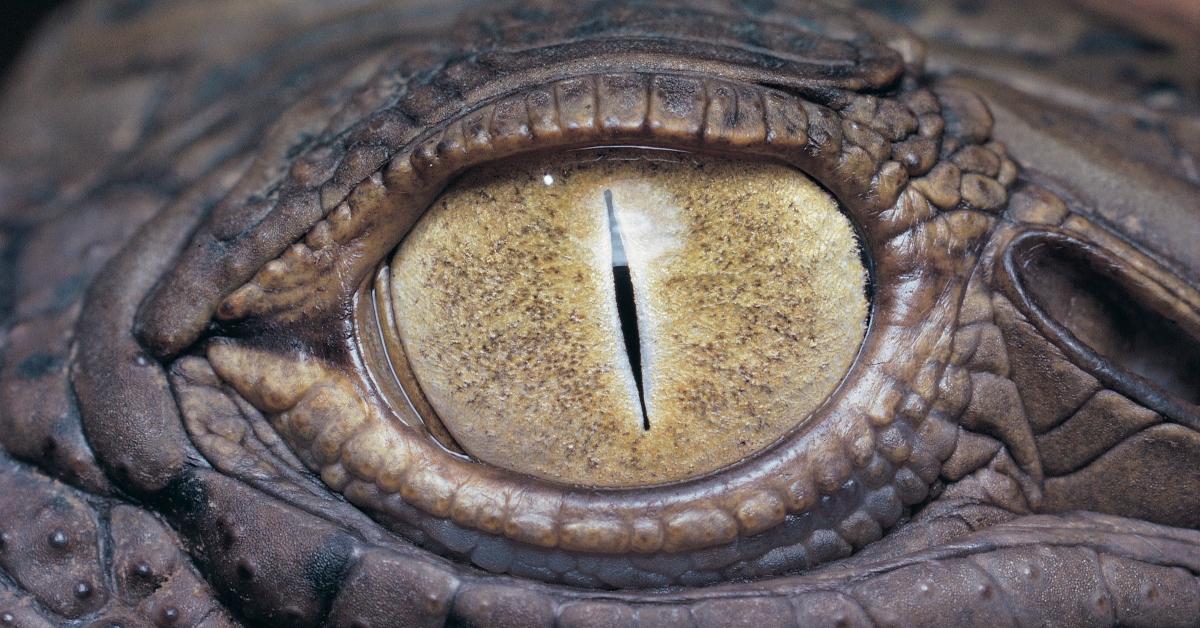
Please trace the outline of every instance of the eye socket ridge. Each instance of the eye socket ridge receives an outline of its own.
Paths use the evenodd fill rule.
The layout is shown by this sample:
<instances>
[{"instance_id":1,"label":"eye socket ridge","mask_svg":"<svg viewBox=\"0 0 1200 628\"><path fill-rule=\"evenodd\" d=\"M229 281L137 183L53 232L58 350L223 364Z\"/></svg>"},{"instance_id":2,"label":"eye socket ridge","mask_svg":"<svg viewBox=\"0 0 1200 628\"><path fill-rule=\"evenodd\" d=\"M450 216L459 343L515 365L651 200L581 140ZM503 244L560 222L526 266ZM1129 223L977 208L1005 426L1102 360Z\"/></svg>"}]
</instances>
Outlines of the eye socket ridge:
<instances>
[{"instance_id":1,"label":"eye socket ridge","mask_svg":"<svg viewBox=\"0 0 1200 628\"><path fill-rule=\"evenodd\" d=\"M392 250L451 179L472 166L531 151L613 144L651 145L724 155L753 155L782 161L824 183L860 228L868 250L885 252L874 264L875 285L884 291L856 363L809 425L768 450L717 475L660 487L598 491L514 478L510 474L462 460L396 420L394 410L372 384L363 385L371 419L402 443L420 474L400 477L385 490L429 497L419 507L464 527L482 529L524 543L602 554L627 545L632 534L644 540L634 551L685 551L719 544L780 525L788 513L823 511L820 495L832 495L877 458L874 433L897 421L896 406L908 394L908 412L924 413L937 391L908 391L880 365L899 363L916 366L934 358L935 343L918 340L925 334L939 335L953 322L934 315L915 321L901 320L909 299L932 303L956 298L945 259L929 272L920 270L922 258L901 251L958 249L957 237L978 237L980 230L913 230L938 212L899 198L907 183L907 170L888 158L919 131L916 125L883 110L912 107L908 117L934 115L937 103L925 92L898 101L844 93L837 110L764 87L679 76L635 75L634 88L623 74L623 102L603 90L609 82L604 76L573 78L508 96L463 115L395 157L377 175L360 185L306 244L332 247L326 253L298 253L234 294L226 311L271 319L282 330L350 310L361 312L373 308L339 306L368 284L379 259ZM352 336L324 335L311 351L346 364L363 364L362 323ZM453 511L455 486L468 486L508 505L502 514L480 510ZM937 444L897 467L884 462L885 473L924 479L945 447ZM577 537L557 532L600 517L610 533ZM319 294L312 294L311 282L329 276L365 278ZM896 333L918 339L913 346L881 342L878 337ZM921 173L933 166L929 159L904 159ZM905 504L923 499L923 493L906 488L901 498ZM386 511L383 495L362 505L369 510ZM860 394L868 389L872 400L865 405ZM903 288L888 286L903 276ZM296 447L312 446L289 438Z\"/></svg>"}]
</instances>

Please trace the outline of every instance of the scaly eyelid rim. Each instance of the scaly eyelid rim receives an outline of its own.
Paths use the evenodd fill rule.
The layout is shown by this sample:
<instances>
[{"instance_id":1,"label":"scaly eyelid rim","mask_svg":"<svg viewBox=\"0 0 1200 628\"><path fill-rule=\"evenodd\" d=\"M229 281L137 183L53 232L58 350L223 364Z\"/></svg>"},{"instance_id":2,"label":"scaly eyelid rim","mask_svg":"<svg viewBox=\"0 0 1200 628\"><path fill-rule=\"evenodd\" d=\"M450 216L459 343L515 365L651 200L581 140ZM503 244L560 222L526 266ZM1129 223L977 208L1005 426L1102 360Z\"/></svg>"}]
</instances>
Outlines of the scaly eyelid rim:
<instances>
[{"instance_id":1,"label":"scaly eyelid rim","mask_svg":"<svg viewBox=\"0 0 1200 628\"><path fill-rule=\"evenodd\" d=\"M540 514L553 503L556 529L603 520L630 534L651 510L663 530L662 551L681 551L728 542L727 534L748 535L779 525L787 513L822 512L821 495L831 495L866 472L868 485L897 483L896 493L906 506L922 500L953 445L953 428L943 418L925 420L937 395L937 378L950 353L949 334L966 277L992 221L983 212L958 210L940 214L911 186L901 164L872 154L843 135L866 133L866 124L850 116L897 103L862 95L840 112L759 86L675 76L623 74L575 78L516 93L467 113L397 158L372 185L390 188L386 194L370 195L357 213L377 229L362 268L346 275L364 276L397 242L448 180L472 165L536 150L631 142L729 154L756 154L780 159L824 182L864 231L873 255L879 284L870 330L845 382L797 431L770 449L715 476L659 487L605 491L535 482L448 456L431 443L410 441L426 472L438 469L455 482L505 498L513 526L502 532L517 541L526 538L519 524L523 504ZM691 84L692 116L658 117L649 114L683 86ZM597 552L613 551L602 534L577 540L571 550ZM410 212L405 224L379 220L406 206ZM897 143L917 131L915 122L889 140ZM536 542L553 546L560 542L556 534ZM613 85L635 88L605 93ZM358 351L348 338L347 356ZM367 400L382 409L382 399Z\"/></svg>"}]
</instances>

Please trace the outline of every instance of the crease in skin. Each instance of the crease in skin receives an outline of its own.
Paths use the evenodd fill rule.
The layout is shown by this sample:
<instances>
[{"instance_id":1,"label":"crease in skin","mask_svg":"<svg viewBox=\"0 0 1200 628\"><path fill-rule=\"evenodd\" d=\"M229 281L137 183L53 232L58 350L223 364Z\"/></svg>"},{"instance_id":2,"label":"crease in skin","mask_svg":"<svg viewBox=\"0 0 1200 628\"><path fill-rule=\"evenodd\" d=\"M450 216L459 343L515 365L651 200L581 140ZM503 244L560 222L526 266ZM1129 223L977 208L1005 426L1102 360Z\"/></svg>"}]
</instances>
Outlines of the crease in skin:
<instances>
[{"instance_id":1,"label":"crease in skin","mask_svg":"<svg viewBox=\"0 0 1200 628\"><path fill-rule=\"evenodd\" d=\"M772 443L802 421L833 390L857 353L866 320L865 276L852 228L830 197L797 171L767 162L735 162L693 155L650 155L623 148L617 152L581 151L573 158L539 159L471 173L444 193L400 247L392 263L394 308L406 356L422 389L453 436L467 452L490 464L568 484L608 486L644 485L691 478L732 463ZM633 296L617 304L613 274L627 265ZM622 324L620 309L636 308L636 324Z\"/></svg>"}]
</instances>

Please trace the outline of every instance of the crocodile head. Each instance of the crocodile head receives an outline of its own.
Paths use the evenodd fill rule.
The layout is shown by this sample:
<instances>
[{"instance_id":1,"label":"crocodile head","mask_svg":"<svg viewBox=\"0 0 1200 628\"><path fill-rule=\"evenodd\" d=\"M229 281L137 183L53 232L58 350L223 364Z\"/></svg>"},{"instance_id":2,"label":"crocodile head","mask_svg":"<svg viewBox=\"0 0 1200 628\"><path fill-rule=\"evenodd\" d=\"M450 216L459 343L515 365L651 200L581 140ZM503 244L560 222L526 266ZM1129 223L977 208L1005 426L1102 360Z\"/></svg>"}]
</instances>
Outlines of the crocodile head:
<instances>
[{"instance_id":1,"label":"crocodile head","mask_svg":"<svg viewBox=\"0 0 1200 628\"><path fill-rule=\"evenodd\" d=\"M79 3L61 12L17 67L0 107L3 348L0 395L0 623L20 625L641 625L1192 625L1200 614L1200 121L1193 14L1158 21L1140 3L1124 23L1059 2L875 3L676 1L255 3L111 2Z\"/></svg>"}]
</instances>

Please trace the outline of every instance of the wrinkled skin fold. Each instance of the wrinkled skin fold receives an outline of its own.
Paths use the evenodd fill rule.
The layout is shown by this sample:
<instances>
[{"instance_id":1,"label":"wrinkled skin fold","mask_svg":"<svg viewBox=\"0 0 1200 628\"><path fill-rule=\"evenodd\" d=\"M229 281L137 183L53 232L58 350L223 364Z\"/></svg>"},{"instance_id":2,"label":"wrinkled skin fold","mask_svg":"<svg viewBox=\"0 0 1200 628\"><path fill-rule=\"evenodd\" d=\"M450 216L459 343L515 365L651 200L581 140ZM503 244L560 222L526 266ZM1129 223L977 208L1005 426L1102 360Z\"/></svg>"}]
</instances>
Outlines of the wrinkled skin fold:
<instances>
[{"instance_id":1,"label":"wrinkled skin fold","mask_svg":"<svg viewBox=\"0 0 1200 628\"><path fill-rule=\"evenodd\" d=\"M0 622L6 625L357 626L1195 625L1200 615L1200 210L1200 98L1194 37L1148 18L1118 23L1073 4L734 2L366 2L362 3L124 2L82 2L59 13L16 66L0 102L0 340ZM713 473L670 484L598 489L539 480L459 455L388 336L387 261L422 214L463 171L530 155L601 146L650 146L733 160L767 160L801 171L834 197L860 237L870 275L870 321L855 361L829 399L779 441Z\"/></svg>"}]
</instances>

